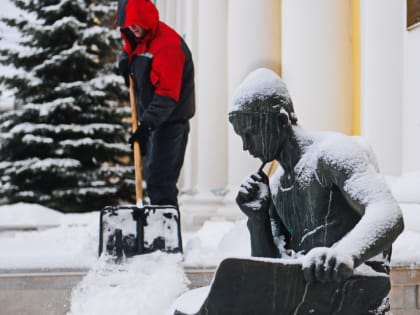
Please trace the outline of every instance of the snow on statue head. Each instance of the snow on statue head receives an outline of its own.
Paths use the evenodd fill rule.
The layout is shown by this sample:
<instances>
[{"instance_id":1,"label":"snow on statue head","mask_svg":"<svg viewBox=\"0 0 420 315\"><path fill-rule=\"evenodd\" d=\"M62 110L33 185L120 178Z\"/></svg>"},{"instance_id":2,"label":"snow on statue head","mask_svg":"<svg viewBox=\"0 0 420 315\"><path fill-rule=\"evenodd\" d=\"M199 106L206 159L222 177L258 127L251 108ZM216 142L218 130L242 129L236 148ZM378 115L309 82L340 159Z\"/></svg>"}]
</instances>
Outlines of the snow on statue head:
<instances>
[{"instance_id":1,"label":"snow on statue head","mask_svg":"<svg viewBox=\"0 0 420 315\"><path fill-rule=\"evenodd\" d=\"M290 134L290 128L297 123L297 118L294 112L293 105L285 84L277 74L268 69L260 68L250 73L236 91L234 98L233 103L229 112L229 120L237 134L241 136L243 144L243 149L263 162L269 162L277 158L283 149L285 143Z\"/></svg>"},{"instance_id":2,"label":"snow on statue head","mask_svg":"<svg viewBox=\"0 0 420 315\"><path fill-rule=\"evenodd\" d=\"M265 68L259 68L249 74L238 88L237 87L229 113L229 117L235 116L239 114L260 114L262 113L277 114L285 116L281 118L291 124L296 125L297 122L297 118L294 112L292 101L286 86L282 79L273 71Z\"/></svg>"}]
</instances>

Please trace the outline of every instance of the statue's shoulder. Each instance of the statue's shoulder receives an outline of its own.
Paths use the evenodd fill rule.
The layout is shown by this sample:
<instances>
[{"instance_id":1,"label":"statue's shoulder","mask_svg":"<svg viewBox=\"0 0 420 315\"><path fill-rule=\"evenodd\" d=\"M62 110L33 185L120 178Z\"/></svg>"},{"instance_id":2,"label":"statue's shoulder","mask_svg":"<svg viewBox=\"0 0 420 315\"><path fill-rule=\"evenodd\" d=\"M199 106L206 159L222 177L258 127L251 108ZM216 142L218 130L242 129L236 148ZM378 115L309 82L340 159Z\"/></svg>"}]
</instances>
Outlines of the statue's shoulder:
<instances>
[{"instance_id":1,"label":"statue's shoulder","mask_svg":"<svg viewBox=\"0 0 420 315\"><path fill-rule=\"evenodd\" d=\"M350 136L336 132L314 132L306 135L303 147L303 153L301 158L295 169L300 178L306 182L315 177L320 178L327 171L331 171L335 173L343 173L343 175L348 175L356 171L360 171L372 166L377 170L377 161L371 148L365 140L360 137Z\"/></svg>"},{"instance_id":2,"label":"statue's shoulder","mask_svg":"<svg viewBox=\"0 0 420 315\"><path fill-rule=\"evenodd\" d=\"M320 141L318 150L320 151L319 155L321 160L329 166L348 169L362 169L369 165L377 169L377 161L372 149L366 140L360 136L349 136L341 133L331 132L327 132L322 136L322 140Z\"/></svg>"}]
</instances>

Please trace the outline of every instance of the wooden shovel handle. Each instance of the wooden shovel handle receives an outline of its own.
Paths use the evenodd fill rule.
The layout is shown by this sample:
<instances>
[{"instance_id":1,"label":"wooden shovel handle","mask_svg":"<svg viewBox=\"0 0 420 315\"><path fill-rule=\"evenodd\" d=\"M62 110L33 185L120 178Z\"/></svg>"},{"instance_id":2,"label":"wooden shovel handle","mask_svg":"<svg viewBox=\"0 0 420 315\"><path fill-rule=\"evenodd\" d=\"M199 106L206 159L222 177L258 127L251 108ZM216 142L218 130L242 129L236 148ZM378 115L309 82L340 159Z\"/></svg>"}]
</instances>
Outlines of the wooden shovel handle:
<instances>
[{"instance_id":1,"label":"wooden shovel handle","mask_svg":"<svg viewBox=\"0 0 420 315\"><path fill-rule=\"evenodd\" d=\"M134 141L133 145L134 157L135 179L136 200L137 204L142 204L143 200L142 181L142 166L140 145L138 141ZM137 130L138 126L138 119L136 103L136 97L134 87L134 82L130 74L129 81L130 101L132 117L132 128L133 134Z\"/></svg>"}]
</instances>

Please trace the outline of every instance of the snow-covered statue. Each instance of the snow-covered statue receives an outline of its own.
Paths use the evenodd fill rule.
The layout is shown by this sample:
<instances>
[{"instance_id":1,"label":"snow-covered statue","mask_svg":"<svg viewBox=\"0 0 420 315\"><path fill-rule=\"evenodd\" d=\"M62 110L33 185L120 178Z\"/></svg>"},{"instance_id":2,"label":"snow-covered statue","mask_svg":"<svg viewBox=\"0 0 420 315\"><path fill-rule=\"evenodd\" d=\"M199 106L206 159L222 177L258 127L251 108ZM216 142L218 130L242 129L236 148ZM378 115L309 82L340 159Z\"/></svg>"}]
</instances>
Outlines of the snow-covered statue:
<instances>
[{"instance_id":1,"label":"snow-covered statue","mask_svg":"<svg viewBox=\"0 0 420 315\"><path fill-rule=\"evenodd\" d=\"M249 74L237 91L228 117L235 131L242 139L244 149L264 163L276 160L279 164L276 173L268 178L261 168L242 183L236 199L238 206L248 217L247 225L250 233L252 258L227 258L220 263L208 292L202 288L193 290L181 301L197 301L201 303L180 303L174 314L215 315L352 315L385 314L389 308L387 296L390 290L389 265L392 243L403 230L403 222L401 210L380 174L372 152L359 138L331 132L307 132L298 125L292 102L286 87L280 77L268 69L259 69Z\"/></svg>"},{"instance_id":2,"label":"snow-covered statue","mask_svg":"<svg viewBox=\"0 0 420 315\"><path fill-rule=\"evenodd\" d=\"M237 91L229 115L229 119L235 131L242 139L244 149L264 163L276 160L280 165L270 180L261 169L247 178L242 184L236 199L238 206L247 216L251 240L252 256L275 258L295 258L300 261L306 283L316 285L333 286L338 293L332 298L341 299L336 309L331 306L324 306L329 310L309 309L309 314L384 314L386 307L384 302L390 288L388 274L392 243L403 230L402 214L398 205L380 174L371 150L359 138L331 132L307 132L298 125L292 102L286 87L280 77L269 69L259 69L249 74ZM374 275L386 277L387 281L371 282L365 280ZM286 286L290 279L280 279ZM362 296L369 296L369 302Z\"/></svg>"}]
</instances>

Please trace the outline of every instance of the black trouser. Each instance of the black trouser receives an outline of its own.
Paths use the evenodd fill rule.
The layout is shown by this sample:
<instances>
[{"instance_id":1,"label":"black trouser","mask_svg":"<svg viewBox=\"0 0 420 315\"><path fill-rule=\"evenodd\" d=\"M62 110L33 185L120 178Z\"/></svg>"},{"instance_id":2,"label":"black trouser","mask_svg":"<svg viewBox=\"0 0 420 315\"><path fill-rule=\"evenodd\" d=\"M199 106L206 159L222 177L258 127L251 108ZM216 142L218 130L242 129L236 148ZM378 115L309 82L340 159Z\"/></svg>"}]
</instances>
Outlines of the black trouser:
<instances>
[{"instance_id":1,"label":"black trouser","mask_svg":"<svg viewBox=\"0 0 420 315\"><path fill-rule=\"evenodd\" d=\"M189 129L189 121L184 122L170 123L164 124L152 132L148 140L146 154L143 158L144 171L144 175L147 186L147 193L151 204L156 205L173 205L178 207L178 202L177 198L178 192L177 183L184 160L185 151L188 140Z\"/></svg>"}]
</instances>

